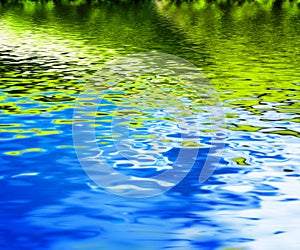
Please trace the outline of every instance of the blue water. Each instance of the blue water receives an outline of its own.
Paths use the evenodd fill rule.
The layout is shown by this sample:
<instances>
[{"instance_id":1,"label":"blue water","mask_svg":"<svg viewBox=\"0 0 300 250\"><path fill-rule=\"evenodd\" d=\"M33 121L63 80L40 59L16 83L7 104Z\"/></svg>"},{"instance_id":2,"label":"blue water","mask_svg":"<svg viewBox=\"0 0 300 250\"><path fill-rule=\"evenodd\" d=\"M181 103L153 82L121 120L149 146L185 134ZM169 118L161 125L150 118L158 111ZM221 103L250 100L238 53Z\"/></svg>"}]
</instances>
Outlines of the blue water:
<instances>
[{"instance_id":1,"label":"blue water","mask_svg":"<svg viewBox=\"0 0 300 250\"><path fill-rule=\"evenodd\" d=\"M43 249L147 250L174 249L179 250L210 249L299 249L300 243L298 235L300 221L299 202L300 178L298 165L300 160L299 99L299 66L295 58L290 70L280 69L285 62L279 59L293 50L279 50L270 69L258 76L249 69L248 73L260 86L244 91L237 82L244 76L239 63L231 65L232 77L222 65L216 55L222 54L228 60L232 57L230 47L221 51L228 30L239 32L237 40L256 37L236 30L232 21L224 22L224 26L219 33L208 33L197 26L201 21L202 15L195 15L195 23L188 24L198 32L181 29L185 25L172 18L174 13L161 13L150 4L142 4L114 7L107 5L97 8L86 6L53 5L49 4L24 4L0 5L0 71L1 77L0 98L1 114L0 129L0 179L1 191L0 248L10 250ZM105 157L115 169L128 176L147 177L170 170L181 150L191 150L197 148L197 154L183 180L169 190L159 195L147 198L124 197L101 187L85 172L78 158L78 148L74 147L74 125L82 123L74 118L75 105L86 86L94 88L100 93L108 85L91 85L91 79L96 76L105 63L120 56L147 51L175 54L197 65L215 84L214 89L220 97L217 104L223 105L222 118L227 125L222 126L222 153L220 157L210 150L214 131L210 131L213 120L209 119L196 98L200 90L187 88L177 82L163 83L146 75L134 84L129 81L116 85L99 107L96 122L97 142ZM182 135L178 120L188 123L191 113L200 131L192 140ZM203 184L198 181L207 157L219 158L212 165L214 172ZM294 41L299 41L299 18L290 27L290 35ZM211 38L217 39L216 46L197 50ZM277 26L275 16L273 21L267 29L275 30L279 27L286 27L284 21ZM268 85L275 67L278 71L278 82ZM122 134L122 128L130 133L126 138L116 139L111 135ZM127 146L124 159L117 153L120 146ZM260 47L255 50L258 54L263 53ZM271 60L267 51L262 55ZM238 19L234 22L243 23L244 19ZM159 89L160 84L165 84L165 89ZM274 39L281 37L274 32ZM208 9L203 15L211 15ZM293 47L296 55L299 47ZM137 163L131 160L144 159ZM264 22L257 17L257 23ZM280 40L278 47L285 42ZM95 154L92 148L88 153ZM177 14L181 14L179 5ZM132 114L138 114L138 120ZM245 85L250 80L243 80Z\"/></svg>"}]
</instances>

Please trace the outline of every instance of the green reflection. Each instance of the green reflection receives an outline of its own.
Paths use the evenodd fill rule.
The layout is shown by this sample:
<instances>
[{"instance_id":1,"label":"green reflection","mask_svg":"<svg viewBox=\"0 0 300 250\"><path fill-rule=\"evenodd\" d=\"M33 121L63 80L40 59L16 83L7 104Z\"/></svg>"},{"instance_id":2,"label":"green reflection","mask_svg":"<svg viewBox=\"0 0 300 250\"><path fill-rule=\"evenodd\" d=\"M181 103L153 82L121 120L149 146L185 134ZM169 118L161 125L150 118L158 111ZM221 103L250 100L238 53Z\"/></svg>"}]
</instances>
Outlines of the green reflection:
<instances>
[{"instance_id":1,"label":"green reflection","mask_svg":"<svg viewBox=\"0 0 300 250\"><path fill-rule=\"evenodd\" d=\"M181 40L181 36L174 33L170 36L170 29L164 19L157 15L153 4L147 1L136 5L123 3L113 4L103 3L93 7L83 1L34 2L30 1L20 1L1 5L0 10L1 15L0 22L1 41L4 46L1 50L2 55L0 65L1 74L0 87L3 91L5 97L1 97L0 111L7 114L38 114L56 111L62 111L73 106L77 94L81 91L86 79L102 67L104 63L118 56L148 50L155 50L163 47L170 51L179 45L169 45L175 40ZM135 86L142 91L143 86ZM11 98L8 103L5 98Z\"/></svg>"},{"instance_id":2,"label":"green reflection","mask_svg":"<svg viewBox=\"0 0 300 250\"><path fill-rule=\"evenodd\" d=\"M157 51L174 54L182 57L202 68L217 90L223 103L230 107L237 107L259 116L271 111L282 114L291 114L295 117L279 119L299 123L299 116L300 65L298 59L300 55L300 12L296 1L244 1L239 3L232 1L166 1L143 1L133 4L129 1L119 1L113 4L102 1L37 1L7 1L0 6L1 57L0 68L1 73L0 86L4 94L0 95L0 108L4 114L37 114L61 112L74 106L76 95L80 93L88 78L103 66L108 61L118 56L145 51ZM130 84L119 85L119 90L125 89L124 93L110 95L107 100L117 102L130 96L133 104L138 103L138 98L147 90L149 101L157 99L168 100L169 105L177 105L176 97L185 97L187 91L178 84L172 84L172 80L167 78L165 88L169 88L167 96L161 96L158 92L150 91L152 80L142 78ZM228 128L246 131L258 131L260 127L235 125ZM235 114L226 114L227 119L238 119L239 112ZM198 104L198 100L189 93L188 97ZM68 123L62 120L54 123ZM270 121L262 116L262 121Z\"/></svg>"},{"instance_id":3,"label":"green reflection","mask_svg":"<svg viewBox=\"0 0 300 250\"><path fill-rule=\"evenodd\" d=\"M185 39L193 44L189 49L196 55L203 55L202 62L195 56L190 60L197 65L201 65L204 71L216 88L225 107L238 108L235 114L226 114L228 124L227 129L248 132L259 132L299 137L299 132L283 129L281 124L275 126L276 122L299 123L300 107L300 64L298 59L300 55L300 10L296 1L244 1L240 4L236 2L220 1L209 2L205 1L184 2L164 1L156 1L157 9L160 14L169 18L177 28L184 31ZM257 116L261 116L262 126L254 125L248 120L241 122L244 111Z\"/></svg>"},{"instance_id":4,"label":"green reflection","mask_svg":"<svg viewBox=\"0 0 300 250\"><path fill-rule=\"evenodd\" d=\"M271 1L263 1L271 4L260 4L256 2L246 2L242 5L234 4L221 4L215 3L209 4L203 0L192 3L183 3L179 6L172 4L168 1L157 1L159 13L170 18L176 26L185 31L186 39L194 43L192 50L196 53L201 53L209 55L203 63L204 70L220 92L224 92L220 97L227 103L237 106L250 107L261 102L286 102L289 95L293 95L293 100L299 100L299 95L296 91L300 89L295 83L299 82L300 76L300 65L298 60L299 54L300 23L299 22L300 12L296 2L283 1L282 7L275 8ZM234 101L241 98L252 98L242 101Z\"/></svg>"}]
</instances>

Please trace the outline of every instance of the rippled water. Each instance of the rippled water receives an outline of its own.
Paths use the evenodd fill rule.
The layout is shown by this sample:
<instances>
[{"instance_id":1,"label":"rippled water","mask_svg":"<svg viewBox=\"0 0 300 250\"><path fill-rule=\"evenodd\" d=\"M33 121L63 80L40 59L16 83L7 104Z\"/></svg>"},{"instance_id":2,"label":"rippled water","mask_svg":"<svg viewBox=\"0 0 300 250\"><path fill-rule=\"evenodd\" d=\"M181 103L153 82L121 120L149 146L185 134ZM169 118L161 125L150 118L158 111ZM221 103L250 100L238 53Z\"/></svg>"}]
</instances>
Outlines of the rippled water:
<instances>
[{"instance_id":1,"label":"rippled water","mask_svg":"<svg viewBox=\"0 0 300 250\"><path fill-rule=\"evenodd\" d=\"M0 5L0 98L1 120L0 128L1 196L0 245L2 249L182 249L299 249L299 206L300 98L300 13L296 4L285 2L282 6L247 3L235 5L195 3L176 5L157 1L132 4L97 4L91 5L75 2L69 4L24 2ZM194 162L186 176L178 185L162 195L150 198L133 199L115 195L98 186L83 169L77 157L79 145L74 146L72 126L83 122L72 117L81 95L87 89L96 91L102 99L95 118L96 143L110 163L119 172L139 178L152 176L170 170L180 150L198 150ZM93 82L113 59L142 52L168 53L184 59L198 67L209 80L217 94L211 98L203 97L204 85L187 88L179 79L149 71L144 75L129 67L128 78L110 83L111 74L103 84ZM212 126L214 121L203 108L216 105L216 97L222 105L226 124L218 128L225 132L224 150L217 169L205 183L199 183L199 176L206 158L215 154L211 150ZM190 127L192 122L198 130L188 131L184 137L182 130ZM124 139L122 130L129 134Z\"/></svg>"}]
</instances>

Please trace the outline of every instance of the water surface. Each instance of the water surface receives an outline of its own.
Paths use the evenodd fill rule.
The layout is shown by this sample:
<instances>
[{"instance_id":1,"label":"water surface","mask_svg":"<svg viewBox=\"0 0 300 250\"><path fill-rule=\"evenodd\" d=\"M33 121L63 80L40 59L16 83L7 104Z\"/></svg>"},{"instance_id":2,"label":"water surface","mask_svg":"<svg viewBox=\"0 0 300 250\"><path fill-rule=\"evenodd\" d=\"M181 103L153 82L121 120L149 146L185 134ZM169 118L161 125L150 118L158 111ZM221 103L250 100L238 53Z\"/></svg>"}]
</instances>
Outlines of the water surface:
<instances>
[{"instance_id":1,"label":"water surface","mask_svg":"<svg viewBox=\"0 0 300 250\"><path fill-rule=\"evenodd\" d=\"M44 3L24 2L12 4L1 4L0 11L0 91L1 126L0 130L1 196L0 244L2 249L180 249L188 250L201 249L298 249L300 243L297 233L299 222L299 173L300 131L299 127L300 53L300 12L295 4L287 2L277 6L248 3L233 5L196 3L172 5L157 1L132 4L87 4L75 2L68 4L49 2ZM217 171L203 184L199 184L198 177L209 151L210 139L209 122L199 120L201 133L196 140L180 143L174 132L174 113L167 117L162 113L141 112L141 108L136 108L140 119L130 116L131 121L125 125L138 136L132 138L136 148L143 147L152 139L148 129L161 123L169 148L163 159L172 162L180 148L199 148L199 156L192 170L182 182L163 195L141 200L124 198L108 193L96 185L84 172L77 158L72 139L73 111L79 94L103 65L118 56L151 51L179 56L200 68L213 85L224 108L226 138L224 151ZM103 131L109 130L112 119L125 116L119 109L126 106L134 96L150 93L149 104L153 102L154 96L173 106L178 104L172 100L184 95L183 106L192 108L200 105L191 88L185 89L173 82L168 85L168 98L162 96L163 92L152 91L153 85L160 86L159 80L145 78L140 85L125 82L123 87L105 100L113 107L99 112L98 144L107 145L113 140ZM151 175L165 170L166 165L152 158L144 171L119 162L117 156L113 161L121 172L136 176Z\"/></svg>"}]
</instances>

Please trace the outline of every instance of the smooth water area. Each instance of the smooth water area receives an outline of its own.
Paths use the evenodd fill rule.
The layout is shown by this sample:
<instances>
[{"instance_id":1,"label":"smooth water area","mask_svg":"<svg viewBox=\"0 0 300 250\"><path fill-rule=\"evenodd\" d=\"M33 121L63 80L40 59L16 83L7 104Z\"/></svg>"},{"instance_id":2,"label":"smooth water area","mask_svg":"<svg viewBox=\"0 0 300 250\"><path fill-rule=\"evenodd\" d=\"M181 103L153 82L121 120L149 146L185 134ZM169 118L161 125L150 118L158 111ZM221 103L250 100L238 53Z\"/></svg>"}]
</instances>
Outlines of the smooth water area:
<instances>
[{"instance_id":1,"label":"smooth water area","mask_svg":"<svg viewBox=\"0 0 300 250\"><path fill-rule=\"evenodd\" d=\"M1 196L0 243L1 249L76 249L135 250L178 249L183 250L210 249L299 249L300 243L298 232L300 221L299 203L300 177L299 173L300 147L300 11L295 3L285 2L281 6L255 3L232 4L199 2L178 4L169 4L165 1L147 1L133 4L117 3L86 4L82 2L50 2L38 3L26 1L17 3L0 3L0 130ZM95 149L79 151L86 146L74 139L74 125L85 126L86 120L72 116L80 106L88 106L91 99L83 95L86 91L101 98L93 117L95 142L104 157L116 171L135 178L151 177L172 169L180 151L196 153L191 164L190 159L182 161L189 169L185 178L177 185L161 195L139 199L114 195L127 187L112 183L112 193L98 186L84 170L78 159L78 151L93 158ZM179 57L194 65L206 76L194 84L183 84L182 80L151 63L151 56L136 67L122 69L129 55L149 52ZM213 175L203 183L199 183L199 176L207 157L218 157L211 141L217 129L223 131L221 156ZM223 105L221 117L212 117L206 107ZM169 65L181 71L184 77L191 73L185 67L172 61ZM115 65L110 60L124 58ZM214 127L218 119L225 122ZM168 184L157 181L158 187ZM87 111L84 118L91 116Z\"/></svg>"}]
</instances>

